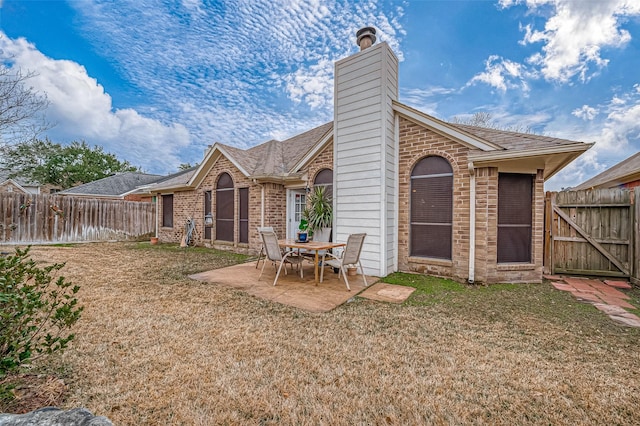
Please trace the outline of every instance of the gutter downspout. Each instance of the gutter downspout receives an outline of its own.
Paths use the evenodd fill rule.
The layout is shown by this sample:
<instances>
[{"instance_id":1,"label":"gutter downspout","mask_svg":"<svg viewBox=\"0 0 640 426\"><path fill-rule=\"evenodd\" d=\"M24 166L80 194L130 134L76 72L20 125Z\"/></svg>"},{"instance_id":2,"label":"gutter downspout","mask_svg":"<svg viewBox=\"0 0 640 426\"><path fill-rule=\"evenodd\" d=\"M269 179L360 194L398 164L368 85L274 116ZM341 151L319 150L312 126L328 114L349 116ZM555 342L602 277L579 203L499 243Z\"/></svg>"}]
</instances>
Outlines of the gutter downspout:
<instances>
[{"instance_id":1,"label":"gutter downspout","mask_svg":"<svg viewBox=\"0 0 640 426\"><path fill-rule=\"evenodd\" d=\"M265 210L265 191L264 184L261 184L261 227L262 227L266 226L264 225L265 221L264 222Z\"/></svg>"},{"instance_id":2,"label":"gutter downspout","mask_svg":"<svg viewBox=\"0 0 640 426\"><path fill-rule=\"evenodd\" d=\"M470 223L469 250L469 260L468 283L473 284L475 276L475 248L476 226L476 179L475 170L473 162L468 162L468 168L470 175L470 210L469 219Z\"/></svg>"},{"instance_id":3,"label":"gutter downspout","mask_svg":"<svg viewBox=\"0 0 640 426\"><path fill-rule=\"evenodd\" d=\"M159 207L159 203L158 201L160 197L158 193L155 197L155 204L156 214L155 233L155 237L158 238L159 228L159 210L158 205Z\"/></svg>"}]
</instances>

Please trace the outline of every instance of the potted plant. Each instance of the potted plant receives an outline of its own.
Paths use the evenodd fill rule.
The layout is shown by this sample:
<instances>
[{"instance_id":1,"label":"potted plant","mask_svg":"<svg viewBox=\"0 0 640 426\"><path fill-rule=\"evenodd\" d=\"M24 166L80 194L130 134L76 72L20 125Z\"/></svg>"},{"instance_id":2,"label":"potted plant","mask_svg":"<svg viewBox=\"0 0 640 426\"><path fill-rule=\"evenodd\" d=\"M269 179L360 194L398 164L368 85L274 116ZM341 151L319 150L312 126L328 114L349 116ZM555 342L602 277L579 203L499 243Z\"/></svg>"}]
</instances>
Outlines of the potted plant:
<instances>
[{"instance_id":1,"label":"potted plant","mask_svg":"<svg viewBox=\"0 0 640 426\"><path fill-rule=\"evenodd\" d=\"M329 236L333 222L333 209L331 196L326 193L326 188L322 186L317 186L312 191L308 199L308 210L306 213L308 223L308 227L314 234L314 239L317 239L321 241L329 241ZM323 234L324 239L320 239L319 233Z\"/></svg>"},{"instance_id":2,"label":"potted plant","mask_svg":"<svg viewBox=\"0 0 640 426\"><path fill-rule=\"evenodd\" d=\"M305 209L302 214L302 217L298 229L296 241L305 242L308 240L308 227L307 210Z\"/></svg>"}]
</instances>

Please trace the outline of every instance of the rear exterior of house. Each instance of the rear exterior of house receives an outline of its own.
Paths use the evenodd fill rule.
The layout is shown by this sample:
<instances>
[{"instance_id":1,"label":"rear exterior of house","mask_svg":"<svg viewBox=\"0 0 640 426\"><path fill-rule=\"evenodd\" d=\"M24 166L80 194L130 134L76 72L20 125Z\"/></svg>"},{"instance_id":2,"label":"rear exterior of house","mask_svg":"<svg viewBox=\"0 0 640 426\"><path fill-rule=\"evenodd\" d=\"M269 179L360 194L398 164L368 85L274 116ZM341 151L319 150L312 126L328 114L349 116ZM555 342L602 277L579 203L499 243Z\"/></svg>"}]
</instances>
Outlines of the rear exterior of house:
<instances>
[{"instance_id":1,"label":"rear exterior of house","mask_svg":"<svg viewBox=\"0 0 640 426\"><path fill-rule=\"evenodd\" d=\"M367 232L361 260L367 274L381 276L397 271L412 271L474 282L540 282L542 275L543 246L544 181L591 146L587 144L541 136L507 132L446 123L398 102L398 60L386 43L380 42L336 63L334 120L285 141L270 141L245 151L219 144L210 148L200 166L192 173L153 190L158 196L158 236L162 242L180 242L188 218L196 222L195 244L247 253L256 253L262 247L256 227L272 226L280 237L294 237L308 190L318 185L330 186L334 199L333 240L345 241L350 233Z\"/></svg>"}]
</instances>

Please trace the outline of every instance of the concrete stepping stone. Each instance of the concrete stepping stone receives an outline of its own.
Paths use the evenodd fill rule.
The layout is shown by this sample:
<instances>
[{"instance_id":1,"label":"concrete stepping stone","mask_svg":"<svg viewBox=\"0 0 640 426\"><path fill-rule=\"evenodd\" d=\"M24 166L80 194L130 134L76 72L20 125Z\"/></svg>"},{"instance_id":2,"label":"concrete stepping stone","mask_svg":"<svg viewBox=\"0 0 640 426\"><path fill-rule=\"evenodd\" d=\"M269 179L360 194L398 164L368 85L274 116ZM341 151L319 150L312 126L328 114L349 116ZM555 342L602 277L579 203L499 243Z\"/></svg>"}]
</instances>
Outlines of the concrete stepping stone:
<instances>
[{"instance_id":1,"label":"concrete stepping stone","mask_svg":"<svg viewBox=\"0 0 640 426\"><path fill-rule=\"evenodd\" d=\"M599 298L606 303L611 305L618 306L629 309L635 309L636 307L634 306L622 299L604 294L599 295Z\"/></svg>"},{"instance_id":2,"label":"concrete stepping stone","mask_svg":"<svg viewBox=\"0 0 640 426\"><path fill-rule=\"evenodd\" d=\"M553 285L552 286L559 290L566 291L570 291L575 290L574 287L571 286L562 282L558 282L554 281L550 283Z\"/></svg>"},{"instance_id":3,"label":"concrete stepping stone","mask_svg":"<svg viewBox=\"0 0 640 426\"><path fill-rule=\"evenodd\" d=\"M618 288L627 289L631 289L632 287L628 282L624 281L605 280L604 283L609 286Z\"/></svg>"},{"instance_id":4,"label":"concrete stepping stone","mask_svg":"<svg viewBox=\"0 0 640 426\"><path fill-rule=\"evenodd\" d=\"M586 292L574 290L570 292L579 300L580 300L591 302L600 303L604 300L602 300L593 292Z\"/></svg>"}]
</instances>

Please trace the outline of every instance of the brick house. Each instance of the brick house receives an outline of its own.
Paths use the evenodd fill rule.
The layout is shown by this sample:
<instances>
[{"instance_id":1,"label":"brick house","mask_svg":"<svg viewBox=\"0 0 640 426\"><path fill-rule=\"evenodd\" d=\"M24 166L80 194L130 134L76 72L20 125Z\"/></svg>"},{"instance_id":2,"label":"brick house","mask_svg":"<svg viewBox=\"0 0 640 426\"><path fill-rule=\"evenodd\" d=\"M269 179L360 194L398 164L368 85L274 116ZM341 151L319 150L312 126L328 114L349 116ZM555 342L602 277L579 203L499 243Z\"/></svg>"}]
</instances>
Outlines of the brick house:
<instances>
[{"instance_id":1,"label":"brick house","mask_svg":"<svg viewBox=\"0 0 640 426\"><path fill-rule=\"evenodd\" d=\"M193 171L156 187L151 191L158 195L158 236L162 242L180 242L187 217L196 221L196 244L254 254L262 247L255 227L272 225L279 236L294 237L308 189L318 185L331 186L334 198L333 240L345 241L350 233L367 232L362 259L366 274L384 276L395 271L413 271L473 282L539 282L542 278L544 209L543 183L591 146L582 142L447 123L398 102L398 60L386 43L375 44L375 29L366 28L358 32L359 52L335 63L334 120L284 141L271 140L246 151L217 143L208 150L201 164Z\"/></svg>"},{"instance_id":2,"label":"brick house","mask_svg":"<svg viewBox=\"0 0 640 426\"><path fill-rule=\"evenodd\" d=\"M6 172L0 172L0 193L6 193L39 194L52 194L57 192L60 188L49 184L44 185L19 177L8 177L11 175Z\"/></svg>"},{"instance_id":3,"label":"brick house","mask_svg":"<svg viewBox=\"0 0 640 426\"><path fill-rule=\"evenodd\" d=\"M573 188L573 190L595 189L618 188L631 188L640 187L640 152L626 159Z\"/></svg>"}]
</instances>

